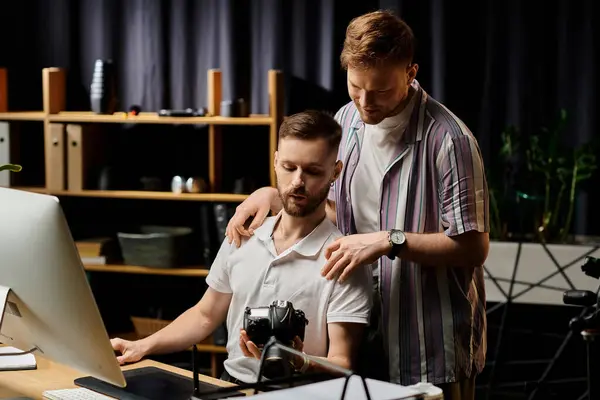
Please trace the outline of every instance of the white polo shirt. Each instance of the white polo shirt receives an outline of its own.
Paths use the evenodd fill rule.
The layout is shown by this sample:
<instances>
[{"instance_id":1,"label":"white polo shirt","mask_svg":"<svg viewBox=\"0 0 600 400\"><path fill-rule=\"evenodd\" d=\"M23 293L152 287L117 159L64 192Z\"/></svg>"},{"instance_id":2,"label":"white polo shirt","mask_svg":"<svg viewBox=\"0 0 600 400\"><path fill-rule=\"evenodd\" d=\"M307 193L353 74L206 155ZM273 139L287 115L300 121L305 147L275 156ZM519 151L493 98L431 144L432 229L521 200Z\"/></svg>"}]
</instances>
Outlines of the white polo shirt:
<instances>
[{"instance_id":1,"label":"white polo shirt","mask_svg":"<svg viewBox=\"0 0 600 400\"><path fill-rule=\"evenodd\" d=\"M245 307L256 307L267 306L276 300L290 301L295 309L302 309L309 322L305 330L304 350L307 354L326 357L328 350L328 337L327 324L345 322L368 324L371 305L372 286L370 268L364 267L350 275L349 279L341 284L334 280L328 281L319 273L325 262L325 247L341 235L337 227L326 218L308 235L284 252L277 256L272 236L274 227L281 214L268 217L260 228L256 229L254 234L238 248L224 240L206 279L207 284L214 290L224 293L233 293L227 318L228 340L227 346L228 358L223 365L231 376L247 383L256 382L260 361L244 356L239 346L239 338Z\"/></svg>"}]
</instances>

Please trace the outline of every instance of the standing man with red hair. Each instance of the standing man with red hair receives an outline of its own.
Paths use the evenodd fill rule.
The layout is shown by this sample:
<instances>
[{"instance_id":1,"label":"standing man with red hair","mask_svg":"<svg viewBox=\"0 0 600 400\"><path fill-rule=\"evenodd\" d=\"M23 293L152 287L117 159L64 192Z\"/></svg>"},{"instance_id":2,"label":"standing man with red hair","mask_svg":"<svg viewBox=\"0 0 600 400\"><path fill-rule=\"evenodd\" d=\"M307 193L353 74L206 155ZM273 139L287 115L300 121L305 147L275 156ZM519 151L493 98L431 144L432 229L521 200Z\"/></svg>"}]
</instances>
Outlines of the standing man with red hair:
<instances>
[{"instance_id":1,"label":"standing man with red hair","mask_svg":"<svg viewBox=\"0 0 600 400\"><path fill-rule=\"evenodd\" d=\"M489 250L489 227L488 192L483 163L476 139L463 122L443 105L427 94L416 80L418 66L414 61L414 38L411 27L390 12L378 11L355 18L348 26L341 58L342 67L347 71L348 92L352 101L337 111L336 118L344 130L338 156L343 162L342 174L331 188L328 201L328 215L344 235L328 247L322 273L326 278L344 280L358 269L371 264L377 285L371 340L362 351L367 368L387 364L390 381L406 385L427 381L443 388L445 399L473 399L475 378L485 365L486 339L485 290L482 267ZM261 188L239 206L228 227L228 237L237 243L261 224L269 211L277 212L282 208L275 188ZM376 338L381 337L386 360L376 356ZM251 216L255 216L248 230L244 229L244 222Z\"/></svg>"}]
</instances>

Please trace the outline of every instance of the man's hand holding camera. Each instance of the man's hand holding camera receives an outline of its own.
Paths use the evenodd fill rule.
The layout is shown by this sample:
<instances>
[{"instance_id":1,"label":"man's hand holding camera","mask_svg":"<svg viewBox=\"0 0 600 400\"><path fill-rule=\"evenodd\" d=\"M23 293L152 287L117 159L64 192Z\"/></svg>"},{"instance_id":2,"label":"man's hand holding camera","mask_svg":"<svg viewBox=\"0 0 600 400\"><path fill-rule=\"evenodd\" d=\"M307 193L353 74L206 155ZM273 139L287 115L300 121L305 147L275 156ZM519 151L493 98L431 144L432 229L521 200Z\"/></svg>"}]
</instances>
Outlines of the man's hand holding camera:
<instances>
[{"instance_id":1,"label":"man's hand holding camera","mask_svg":"<svg viewBox=\"0 0 600 400\"><path fill-rule=\"evenodd\" d=\"M254 343L250 339L250 338L245 330L241 329L240 334L240 339L239 341L241 350L246 357L252 357L260 360L262 353L262 348L260 348ZM300 371L304 367L305 361L302 357L297 356L293 356L291 360L293 366L296 371ZM302 352L303 350L303 342L297 335L294 339L292 346L295 350Z\"/></svg>"}]
</instances>

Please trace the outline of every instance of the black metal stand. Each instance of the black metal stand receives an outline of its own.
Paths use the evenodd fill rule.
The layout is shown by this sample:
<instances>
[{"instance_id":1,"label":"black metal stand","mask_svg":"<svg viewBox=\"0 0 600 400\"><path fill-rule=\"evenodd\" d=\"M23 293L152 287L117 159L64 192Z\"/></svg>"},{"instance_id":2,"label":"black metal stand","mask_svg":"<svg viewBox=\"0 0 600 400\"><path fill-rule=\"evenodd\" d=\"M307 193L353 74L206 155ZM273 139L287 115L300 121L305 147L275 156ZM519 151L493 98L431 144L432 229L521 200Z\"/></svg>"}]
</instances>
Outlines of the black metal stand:
<instances>
[{"instance_id":1,"label":"black metal stand","mask_svg":"<svg viewBox=\"0 0 600 400\"><path fill-rule=\"evenodd\" d=\"M585 330L581 333L586 344L587 350L587 382L588 386L587 397L590 400L600 399L600 389L598 363L599 365L598 356L598 349L597 342L600 336L600 330L596 329L591 329L589 330Z\"/></svg>"},{"instance_id":2,"label":"black metal stand","mask_svg":"<svg viewBox=\"0 0 600 400\"><path fill-rule=\"evenodd\" d=\"M578 264L584 260L588 260L590 255L598 250L599 246L594 246L582 255L563 265L559 263L546 244L540 244L550 259L556 270L536 282L522 282L517 279L517 273L521 256L522 245L519 241L511 279L495 278L485 266L484 267L490 281L507 300L487 309L488 316L503 307L498 335L494 350L490 355L489 359L490 368L489 379L485 387L487 400L495 394L495 390L521 387L530 392L527 399L534 400L539 393L541 388L554 384L561 384L577 382L583 382L586 378L576 378L553 380L548 379L553 369L572 339L574 332L570 331L564 336L553 357L549 359L523 360L514 363L522 364L547 364L539 379L534 382L527 381L503 383L497 383L496 378L497 367L502 364L506 365L513 364L510 360L504 360L501 355L504 342L503 338L507 329L507 320L509 309L517 299L535 288L541 288L559 291L572 290L576 289L564 271ZM567 283L568 288L560 288L549 285L545 282L560 274ZM509 283L508 291L504 290L499 283L503 281ZM529 286L519 291L515 289L515 284L526 285ZM584 316L585 311L581 312L580 319Z\"/></svg>"},{"instance_id":3,"label":"black metal stand","mask_svg":"<svg viewBox=\"0 0 600 400\"><path fill-rule=\"evenodd\" d=\"M243 390L254 389L254 395L261 391L267 391L275 385L288 385L291 387L298 383L315 383L323 380L325 374L321 373L296 375L291 374L285 377L266 381L262 380L263 371L266 355L271 347L275 347L289 354L303 357L307 357L310 361L320 365L345 377L344 387L340 398L344 400L348 386L349 380L352 376L360 376L366 396L367 400L371 400L371 398L365 378L357 374L352 371L326 361L317 357L310 356L282 344L272 336L262 349L261 360L257 379L256 383L242 384L231 387L220 388L210 392L205 392L201 394L201 399L210 399L212 395L222 395L228 393L238 392ZM192 397L192 400L199 400L199 397ZM332 375L328 375L328 379L333 379Z\"/></svg>"},{"instance_id":4,"label":"black metal stand","mask_svg":"<svg viewBox=\"0 0 600 400\"><path fill-rule=\"evenodd\" d=\"M266 357L266 355L271 347L276 347L289 354L307 358L311 361L333 371L335 371L345 376L345 380L343 389L341 399L344 400L348 384L350 377L355 375L359 376L352 371L329 362L327 362L319 358L309 356L290 347L286 346L281 343L273 336L269 340L264 347L261 356L261 360L257 380L257 384L261 383L261 378L263 374L264 364ZM367 400L371 400L370 394L365 380L363 376L360 376L367 399ZM295 380L291 374L289 383L292 384ZM254 394L258 394L258 390L256 387Z\"/></svg>"}]
</instances>

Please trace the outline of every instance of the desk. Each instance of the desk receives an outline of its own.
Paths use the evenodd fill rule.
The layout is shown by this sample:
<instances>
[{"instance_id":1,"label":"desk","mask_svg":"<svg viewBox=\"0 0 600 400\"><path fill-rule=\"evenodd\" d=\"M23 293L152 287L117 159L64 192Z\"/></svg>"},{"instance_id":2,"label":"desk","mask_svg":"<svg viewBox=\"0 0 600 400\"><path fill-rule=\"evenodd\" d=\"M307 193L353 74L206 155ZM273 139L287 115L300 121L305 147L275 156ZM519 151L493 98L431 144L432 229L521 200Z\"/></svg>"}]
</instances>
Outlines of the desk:
<instances>
[{"instance_id":1,"label":"desk","mask_svg":"<svg viewBox=\"0 0 600 400\"><path fill-rule=\"evenodd\" d=\"M0 398L6 398L23 396L41 400L43 391L79 387L74 384L75 379L87 375L66 366L52 362L36 354L37 366L37 370L13 371L0 371ZM183 375L192 378L192 372L186 370L150 360L144 360L137 363L122 367L123 370L152 366ZM231 383L200 374L201 381L221 386L236 386Z\"/></svg>"},{"instance_id":2,"label":"desk","mask_svg":"<svg viewBox=\"0 0 600 400\"><path fill-rule=\"evenodd\" d=\"M51 390L73 388L77 388L73 381L77 378L87 375L63 365L52 362L41 356L36 355L37 365L37 370L11 371L0 371L0 398L23 397L29 397L35 399L43 399L42 394L45 390ZM165 364L150 360L144 360L137 363L123 366L122 370L132 369L151 366L159 368L185 376L192 377L192 372ZM236 386L234 384L204 375L200 375L200 380L204 382L213 384L224 387ZM436 400L444 398L440 395L426 396L426 400ZM248 396L252 394L254 390L246 390L244 391Z\"/></svg>"}]
</instances>

